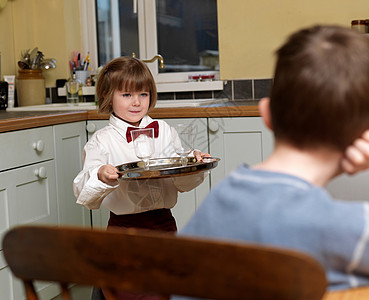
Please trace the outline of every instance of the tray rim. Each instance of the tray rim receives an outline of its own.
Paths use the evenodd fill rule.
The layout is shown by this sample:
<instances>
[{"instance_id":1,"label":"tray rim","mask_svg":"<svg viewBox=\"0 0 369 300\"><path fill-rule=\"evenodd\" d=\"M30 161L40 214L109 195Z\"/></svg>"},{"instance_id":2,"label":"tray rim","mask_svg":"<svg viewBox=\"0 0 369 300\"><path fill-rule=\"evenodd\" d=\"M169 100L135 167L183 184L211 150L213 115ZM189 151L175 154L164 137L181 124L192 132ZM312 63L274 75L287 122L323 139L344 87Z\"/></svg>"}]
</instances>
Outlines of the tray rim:
<instances>
[{"instance_id":1,"label":"tray rim","mask_svg":"<svg viewBox=\"0 0 369 300\"><path fill-rule=\"evenodd\" d=\"M141 167L140 169L136 167L131 170L121 170L123 166L136 166L143 163L141 160L118 165L115 167L118 169L119 179L124 180L132 180L155 179L182 176L187 176L192 175L203 172L208 171L216 167L221 159L216 157L204 157L203 159L212 161L208 162L197 162L195 156L186 158L196 162L194 162L185 166L175 166L170 168L154 169L145 170ZM150 160L150 162L157 160L175 160L176 162L180 161L181 157L164 157L162 158L155 158Z\"/></svg>"}]
</instances>

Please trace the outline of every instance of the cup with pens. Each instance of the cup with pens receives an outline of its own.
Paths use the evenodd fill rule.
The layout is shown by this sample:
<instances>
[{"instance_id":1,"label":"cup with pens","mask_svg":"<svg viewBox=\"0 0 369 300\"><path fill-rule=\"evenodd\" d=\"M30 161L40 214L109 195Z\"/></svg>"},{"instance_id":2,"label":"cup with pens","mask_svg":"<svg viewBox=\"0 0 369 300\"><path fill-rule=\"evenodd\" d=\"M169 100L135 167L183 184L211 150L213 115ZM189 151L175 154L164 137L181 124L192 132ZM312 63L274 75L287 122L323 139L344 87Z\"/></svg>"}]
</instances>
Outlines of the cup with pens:
<instances>
[{"instance_id":1,"label":"cup with pens","mask_svg":"<svg viewBox=\"0 0 369 300\"><path fill-rule=\"evenodd\" d=\"M87 55L85 59L82 58L80 53L78 51L74 51L72 54L72 58L69 62L71 71L72 73L75 72L76 78L76 80L80 82L84 86L88 77L88 69L90 62L90 57L88 52Z\"/></svg>"}]
</instances>

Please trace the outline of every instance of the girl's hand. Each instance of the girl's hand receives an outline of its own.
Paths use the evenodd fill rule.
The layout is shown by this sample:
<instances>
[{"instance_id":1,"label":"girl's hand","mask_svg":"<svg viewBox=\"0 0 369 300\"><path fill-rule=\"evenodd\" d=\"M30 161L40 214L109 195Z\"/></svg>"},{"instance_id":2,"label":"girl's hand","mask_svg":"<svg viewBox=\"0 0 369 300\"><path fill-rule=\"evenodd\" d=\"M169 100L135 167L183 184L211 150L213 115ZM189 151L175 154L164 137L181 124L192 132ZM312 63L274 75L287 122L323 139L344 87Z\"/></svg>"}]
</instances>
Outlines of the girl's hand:
<instances>
[{"instance_id":1,"label":"girl's hand","mask_svg":"<svg viewBox=\"0 0 369 300\"><path fill-rule=\"evenodd\" d=\"M349 146L346 150L341 164L343 171L349 174L354 174L358 172L369 168L369 130L366 130L362 135L362 136L354 141L353 145Z\"/></svg>"},{"instance_id":2,"label":"girl's hand","mask_svg":"<svg viewBox=\"0 0 369 300\"><path fill-rule=\"evenodd\" d=\"M97 174L99 180L107 184L113 184L117 180L119 176L118 171L114 166L110 165L104 165L100 167Z\"/></svg>"},{"instance_id":3,"label":"girl's hand","mask_svg":"<svg viewBox=\"0 0 369 300\"><path fill-rule=\"evenodd\" d=\"M202 161L202 158L205 157L211 157L211 155L207 153L202 152L198 150L195 150L193 153L195 157L197 160L198 161Z\"/></svg>"}]
</instances>

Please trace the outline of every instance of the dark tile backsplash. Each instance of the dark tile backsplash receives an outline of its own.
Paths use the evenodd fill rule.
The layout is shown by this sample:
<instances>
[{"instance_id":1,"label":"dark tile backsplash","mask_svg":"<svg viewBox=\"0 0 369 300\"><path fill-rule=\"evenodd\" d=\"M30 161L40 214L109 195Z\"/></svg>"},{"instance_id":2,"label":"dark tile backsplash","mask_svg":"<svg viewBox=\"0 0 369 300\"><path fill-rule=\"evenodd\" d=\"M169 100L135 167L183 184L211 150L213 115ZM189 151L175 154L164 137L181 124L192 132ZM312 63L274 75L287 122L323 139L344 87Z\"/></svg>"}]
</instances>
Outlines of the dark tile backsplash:
<instances>
[{"instance_id":1,"label":"dark tile backsplash","mask_svg":"<svg viewBox=\"0 0 369 300\"><path fill-rule=\"evenodd\" d=\"M194 94L194 98L197 99L211 99L215 98L213 96L213 92L211 91L195 91Z\"/></svg>"},{"instance_id":2,"label":"dark tile backsplash","mask_svg":"<svg viewBox=\"0 0 369 300\"><path fill-rule=\"evenodd\" d=\"M252 80L234 80L233 83L233 90L234 100L247 100L254 99L253 95Z\"/></svg>"},{"instance_id":3,"label":"dark tile backsplash","mask_svg":"<svg viewBox=\"0 0 369 300\"><path fill-rule=\"evenodd\" d=\"M219 91L207 91L173 92L158 93L158 100L202 99L226 99L238 101L241 100L258 100L269 95L270 90L272 83L271 77L266 79L256 79L232 80L224 81L224 89ZM50 103L65 103L67 98L57 95L57 88L46 88L47 102ZM86 102L95 102L94 96L88 96L84 98Z\"/></svg>"},{"instance_id":4,"label":"dark tile backsplash","mask_svg":"<svg viewBox=\"0 0 369 300\"><path fill-rule=\"evenodd\" d=\"M225 81L224 83L223 90L218 91L214 91L214 98L217 99L234 99L233 96L233 82L231 81Z\"/></svg>"},{"instance_id":5,"label":"dark tile backsplash","mask_svg":"<svg viewBox=\"0 0 369 300\"><path fill-rule=\"evenodd\" d=\"M254 98L256 99L260 99L264 97L270 96L270 91L272 84L272 79L256 79L258 80L254 80Z\"/></svg>"},{"instance_id":6,"label":"dark tile backsplash","mask_svg":"<svg viewBox=\"0 0 369 300\"><path fill-rule=\"evenodd\" d=\"M51 91L52 99L56 99L57 101L57 103L61 103L66 102L66 97L59 97L57 93L57 89L56 88L52 88Z\"/></svg>"},{"instance_id":7,"label":"dark tile backsplash","mask_svg":"<svg viewBox=\"0 0 369 300\"><path fill-rule=\"evenodd\" d=\"M175 99L194 99L194 95L192 91L188 92L175 92Z\"/></svg>"},{"instance_id":8,"label":"dark tile backsplash","mask_svg":"<svg viewBox=\"0 0 369 300\"><path fill-rule=\"evenodd\" d=\"M158 93L158 95L157 99L160 100L173 100L176 98L174 97L175 93L173 92L166 92L162 93Z\"/></svg>"}]
</instances>

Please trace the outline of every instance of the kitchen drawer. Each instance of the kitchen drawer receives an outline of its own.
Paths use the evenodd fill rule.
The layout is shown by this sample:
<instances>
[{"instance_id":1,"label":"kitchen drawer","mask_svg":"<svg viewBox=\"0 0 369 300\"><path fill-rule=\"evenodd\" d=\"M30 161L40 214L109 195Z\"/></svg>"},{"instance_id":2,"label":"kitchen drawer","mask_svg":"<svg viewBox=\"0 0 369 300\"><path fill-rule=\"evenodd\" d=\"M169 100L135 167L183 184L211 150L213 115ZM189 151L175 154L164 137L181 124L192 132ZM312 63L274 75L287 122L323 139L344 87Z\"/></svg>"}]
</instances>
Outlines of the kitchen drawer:
<instances>
[{"instance_id":1,"label":"kitchen drawer","mask_svg":"<svg viewBox=\"0 0 369 300\"><path fill-rule=\"evenodd\" d=\"M0 165L0 171L11 169L30 164L47 160L54 158L54 152L53 135L52 126L43 127L32 129L9 132L0 134L0 152L1 156Z\"/></svg>"}]
</instances>

